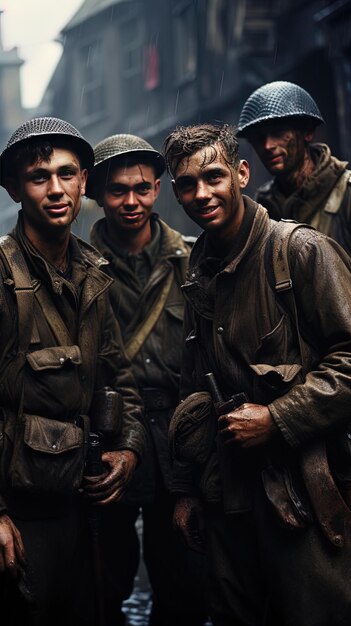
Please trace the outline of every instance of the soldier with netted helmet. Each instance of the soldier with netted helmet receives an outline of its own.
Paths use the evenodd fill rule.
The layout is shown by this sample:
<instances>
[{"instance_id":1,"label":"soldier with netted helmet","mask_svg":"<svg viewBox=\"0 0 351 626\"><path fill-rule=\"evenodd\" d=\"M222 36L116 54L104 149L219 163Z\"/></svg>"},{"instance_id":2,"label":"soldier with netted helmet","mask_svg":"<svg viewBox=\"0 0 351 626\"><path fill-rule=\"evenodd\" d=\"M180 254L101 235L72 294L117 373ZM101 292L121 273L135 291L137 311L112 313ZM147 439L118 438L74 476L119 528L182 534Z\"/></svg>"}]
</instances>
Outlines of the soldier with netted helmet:
<instances>
[{"instance_id":1,"label":"soldier with netted helmet","mask_svg":"<svg viewBox=\"0 0 351 626\"><path fill-rule=\"evenodd\" d=\"M154 207L160 191L160 178L165 169L164 157L143 138L130 134L116 134L101 141L95 148L95 166L88 178L87 195L95 200L103 208L105 216L94 224L91 235L91 241L109 263L103 268L114 281L110 294L113 308L120 323L125 344L145 407L145 421L149 438L147 451L124 502L105 511L106 535L114 533L114 546L107 544L103 560L110 571L105 588L107 613L114 624L125 623L120 604L131 594L140 559L140 546L135 526L141 506L143 557L151 584L152 605L148 623L153 626L202 626L207 618L207 599L204 583L204 557L187 550L173 531L172 522L173 500L169 492L172 472L167 437L169 422L174 408L178 402L183 312L183 298L180 287L184 281L192 237L185 237L171 227L155 212Z\"/></svg>"},{"instance_id":2,"label":"soldier with netted helmet","mask_svg":"<svg viewBox=\"0 0 351 626\"><path fill-rule=\"evenodd\" d=\"M274 219L291 219L312 225L317 229L336 240L350 253L351 249L351 173L347 168L348 163L333 156L328 145L321 143L312 143L316 127L325 123L317 105L309 93L298 85L285 81L276 81L264 85L255 90L246 101L242 109L238 126L238 136L247 139L273 178L258 189L256 193L256 200L268 209L270 216Z\"/></svg>"},{"instance_id":3,"label":"soldier with netted helmet","mask_svg":"<svg viewBox=\"0 0 351 626\"><path fill-rule=\"evenodd\" d=\"M71 234L71 225L79 213L88 173L95 161L92 147L71 124L52 116L30 119L14 132L0 156L0 183L20 207L16 228L0 239L0 408L0 591L2 620L10 626L57 626L65 625L96 626L101 623L101 597L96 596L101 586L97 547L96 525L90 524L97 517L93 513L120 499L127 488L144 448L145 434L140 419L142 406L128 360L123 350L119 327L111 308L108 293L112 281L100 269L105 261L93 247ZM92 451L97 449L95 444L100 445L102 455L92 464Z\"/></svg>"}]
</instances>

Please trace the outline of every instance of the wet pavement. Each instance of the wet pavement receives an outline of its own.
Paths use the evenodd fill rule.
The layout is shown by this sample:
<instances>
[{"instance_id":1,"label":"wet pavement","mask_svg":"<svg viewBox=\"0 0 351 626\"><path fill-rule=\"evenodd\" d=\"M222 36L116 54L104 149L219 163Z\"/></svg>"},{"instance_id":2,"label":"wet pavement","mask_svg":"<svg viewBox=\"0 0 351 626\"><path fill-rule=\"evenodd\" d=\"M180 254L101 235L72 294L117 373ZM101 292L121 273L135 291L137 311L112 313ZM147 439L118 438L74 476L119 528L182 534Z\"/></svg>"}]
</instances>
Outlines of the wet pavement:
<instances>
[{"instance_id":1,"label":"wet pavement","mask_svg":"<svg viewBox=\"0 0 351 626\"><path fill-rule=\"evenodd\" d=\"M123 605L123 610L127 617L126 626L147 626L149 614L151 609L151 592L147 572L142 557L141 560L138 573L135 579L134 589L131 596ZM139 536L142 531L142 523L140 517L137 521ZM208 621L204 626L212 626L212 622Z\"/></svg>"},{"instance_id":2,"label":"wet pavement","mask_svg":"<svg viewBox=\"0 0 351 626\"><path fill-rule=\"evenodd\" d=\"M148 618L151 608L151 593L147 573L142 559L141 562L138 573L135 579L133 594L131 596L123 605L123 610L127 616L127 621L126 626L147 626L148 622Z\"/></svg>"}]
</instances>

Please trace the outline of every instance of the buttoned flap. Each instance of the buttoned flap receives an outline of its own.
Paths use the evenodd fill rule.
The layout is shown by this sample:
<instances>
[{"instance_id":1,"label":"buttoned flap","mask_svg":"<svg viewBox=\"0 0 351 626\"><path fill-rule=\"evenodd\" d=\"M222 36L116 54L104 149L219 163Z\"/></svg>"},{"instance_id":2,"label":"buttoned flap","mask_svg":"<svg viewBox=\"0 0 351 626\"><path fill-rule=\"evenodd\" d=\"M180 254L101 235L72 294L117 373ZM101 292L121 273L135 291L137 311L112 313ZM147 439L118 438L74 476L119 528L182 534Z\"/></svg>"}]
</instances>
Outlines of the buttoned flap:
<instances>
[{"instance_id":1,"label":"buttoned flap","mask_svg":"<svg viewBox=\"0 0 351 626\"><path fill-rule=\"evenodd\" d=\"M35 415L26 415L25 413L24 442L30 448L39 452L56 455L81 447L83 444L83 430L75 424L68 422L63 422Z\"/></svg>"},{"instance_id":2,"label":"buttoned flap","mask_svg":"<svg viewBox=\"0 0 351 626\"><path fill-rule=\"evenodd\" d=\"M76 344L71 346L61 346L46 348L28 353L26 357L29 364L33 370L38 371L49 369L62 369L66 364L68 362L74 365L82 365L82 358L80 348Z\"/></svg>"},{"instance_id":3,"label":"buttoned flap","mask_svg":"<svg viewBox=\"0 0 351 626\"><path fill-rule=\"evenodd\" d=\"M250 367L256 374L262 378L263 382L272 388L278 388L285 384L291 384L303 368L300 364L283 364L275 366L268 364L250 364Z\"/></svg>"}]
</instances>

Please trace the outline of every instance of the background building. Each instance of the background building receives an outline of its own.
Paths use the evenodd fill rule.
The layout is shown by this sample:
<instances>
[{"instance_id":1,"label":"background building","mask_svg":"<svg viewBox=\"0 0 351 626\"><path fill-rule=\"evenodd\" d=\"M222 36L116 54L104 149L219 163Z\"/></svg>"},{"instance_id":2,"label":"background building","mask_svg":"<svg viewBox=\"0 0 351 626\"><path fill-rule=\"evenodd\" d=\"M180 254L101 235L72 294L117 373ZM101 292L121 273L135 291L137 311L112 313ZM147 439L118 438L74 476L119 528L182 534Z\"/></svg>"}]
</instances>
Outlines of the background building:
<instances>
[{"instance_id":1,"label":"background building","mask_svg":"<svg viewBox=\"0 0 351 626\"><path fill-rule=\"evenodd\" d=\"M337 157L348 160L351 146L350 104L351 100L351 3L347 0L234 0L85 0L77 12L61 32L62 55L36 113L61 117L73 123L93 145L110 134L128 132L142 136L160 150L166 135L179 123L218 122L236 123L244 101L255 88L271 80L290 80L306 88L317 101L327 124L319 130L318 139L328 143ZM196 227L186 216L174 199L169 182L165 174L158 206L159 212L171 225L185 232L197 234ZM269 177L248 144L242 139L242 155L250 160L252 174L248 194ZM94 203L86 201L76 231L84 237L88 236L91 223L101 214Z\"/></svg>"},{"instance_id":2,"label":"background building","mask_svg":"<svg viewBox=\"0 0 351 626\"><path fill-rule=\"evenodd\" d=\"M19 58L17 48L13 48L9 50L5 50L3 46L2 35L2 24L1 22L3 11L0 10L0 116L0 146L4 146L12 132L33 113L23 109L21 102L20 77L20 71L23 61ZM14 215L16 210L7 193L1 186L0 189L0 234L5 234L14 223L15 219Z\"/></svg>"}]
</instances>

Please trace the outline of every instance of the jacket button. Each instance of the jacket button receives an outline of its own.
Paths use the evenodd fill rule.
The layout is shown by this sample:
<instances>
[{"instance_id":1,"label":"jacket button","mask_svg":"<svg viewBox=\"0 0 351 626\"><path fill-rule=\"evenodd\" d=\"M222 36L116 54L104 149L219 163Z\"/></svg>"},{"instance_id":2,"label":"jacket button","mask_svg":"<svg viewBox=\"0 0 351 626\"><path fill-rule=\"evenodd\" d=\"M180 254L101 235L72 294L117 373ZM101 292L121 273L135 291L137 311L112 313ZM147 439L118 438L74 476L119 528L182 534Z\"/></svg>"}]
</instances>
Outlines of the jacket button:
<instances>
[{"instance_id":1,"label":"jacket button","mask_svg":"<svg viewBox=\"0 0 351 626\"><path fill-rule=\"evenodd\" d=\"M176 255L181 255L182 254L182 250L181 249L177 249L176 251Z\"/></svg>"},{"instance_id":2,"label":"jacket button","mask_svg":"<svg viewBox=\"0 0 351 626\"><path fill-rule=\"evenodd\" d=\"M151 362L151 360L148 356L145 360L146 364L150 364Z\"/></svg>"},{"instance_id":3,"label":"jacket button","mask_svg":"<svg viewBox=\"0 0 351 626\"><path fill-rule=\"evenodd\" d=\"M220 334L222 334L224 330L225 329L221 326L220 325L217 329L217 333Z\"/></svg>"}]
</instances>

